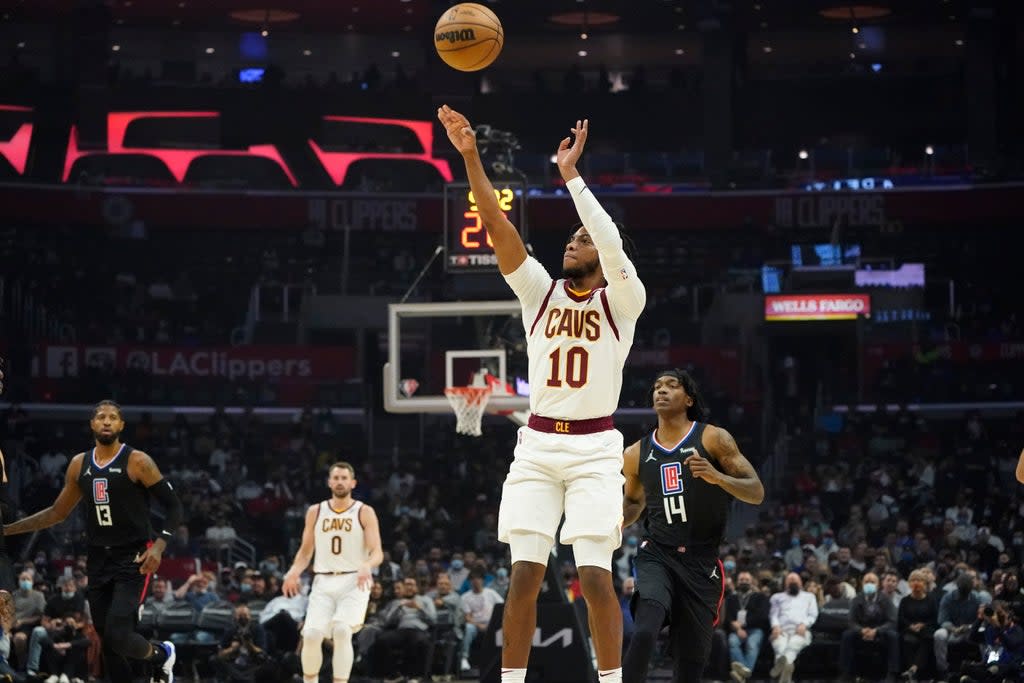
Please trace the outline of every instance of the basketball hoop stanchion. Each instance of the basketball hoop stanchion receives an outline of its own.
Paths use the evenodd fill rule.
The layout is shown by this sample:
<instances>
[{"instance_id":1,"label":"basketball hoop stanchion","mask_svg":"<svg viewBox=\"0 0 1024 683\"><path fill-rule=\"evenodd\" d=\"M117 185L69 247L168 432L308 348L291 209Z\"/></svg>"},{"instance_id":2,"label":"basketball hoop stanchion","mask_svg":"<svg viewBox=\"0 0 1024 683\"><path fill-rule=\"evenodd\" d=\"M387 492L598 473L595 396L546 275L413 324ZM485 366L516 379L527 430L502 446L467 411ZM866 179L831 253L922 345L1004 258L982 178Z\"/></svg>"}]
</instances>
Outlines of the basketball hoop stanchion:
<instances>
[{"instance_id":1,"label":"basketball hoop stanchion","mask_svg":"<svg viewBox=\"0 0 1024 683\"><path fill-rule=\"evenodd\" d=\"M461 434L472 436L482 436L482 418L492 391L491 387L487 386L482 387L464 386L462 387L448 387L443 391L457 418L456 432Z\"/></svg>"}]
</instances>

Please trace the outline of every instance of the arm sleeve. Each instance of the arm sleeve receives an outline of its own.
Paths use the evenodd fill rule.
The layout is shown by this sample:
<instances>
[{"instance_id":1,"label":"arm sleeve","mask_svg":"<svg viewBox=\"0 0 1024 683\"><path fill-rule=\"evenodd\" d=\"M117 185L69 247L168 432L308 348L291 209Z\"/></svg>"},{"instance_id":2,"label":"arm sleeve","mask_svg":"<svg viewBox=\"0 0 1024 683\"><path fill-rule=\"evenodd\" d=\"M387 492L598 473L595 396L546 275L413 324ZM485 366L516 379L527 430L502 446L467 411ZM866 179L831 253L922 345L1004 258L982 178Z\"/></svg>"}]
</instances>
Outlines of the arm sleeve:
<instances>
[{"instance_id":1,"label":"arm sleeve","mask_svg":"<svg viewBox=\"0 0 1024 683\"><path fill-rule=\"evenodd\" d=\"M164 527L157 535L167 541L172 538L174 533L183 522L183 510L180 500L167 479L163 478L155 484L147 489L150 493L160 504L165 514Z\"/></svg>"},{"instance_id":2,"label":"arm sleeve","mask_svg":"<svg viewBox=\"0 0 1024 683\"><path fill-rule=\"evenodd\" d=\"M852 601L849 612L849 627L855 629L860 629L863 627L861 621L861 602L859 596Z\"/></svg>"},{"instance_id":3,"label":"arm sleeve","mask_svg":"<svg viewBox=\"0 0 1024 683\"><path fill-rule=\"evenodd\" d=\"M808 594L809 600L808 620L805 626L809 629L814 625L819 615L819 610L817 600L812 594Z\"/></svg>"},{"instance_id":4,"label":"arm sleeve","mask_svg":"<svg viewBox=\"0 0 1024 683\"><path fill-rule=\"evenodd\" d=\"M611 217L602 207L580 176L566 183L580 218L587 230L598 252L604 276L608 283L607 291L610 307L635 321L641 315L646 303L645 289L637 274L635 266L626 255L618 228Z\"/></svg>"},{"instance_id":5,"label":"arm sleeve","mask_svg":"<svg viewBox=\"0 0 1024 683\"><path fill-rule=\"evenodd\" d=\"M780 621L781 611L779 602L773 598L770 601L770 625L772 628L780 626Z\"/></svg>"},{"instance_id":6,"label":"arm sleeve","mask_svg":"<svg viewBox=\"0 0 1024 683\"><path fill-rule=\"evenodd\" d=\"M552 284L552 278L544 267L534 257L529 257L514 271L504 276L505 280L521 303L525 312L536 311L540 307ZM524 324L531 322L524 320Z\"/></svg>"}]
</instances>

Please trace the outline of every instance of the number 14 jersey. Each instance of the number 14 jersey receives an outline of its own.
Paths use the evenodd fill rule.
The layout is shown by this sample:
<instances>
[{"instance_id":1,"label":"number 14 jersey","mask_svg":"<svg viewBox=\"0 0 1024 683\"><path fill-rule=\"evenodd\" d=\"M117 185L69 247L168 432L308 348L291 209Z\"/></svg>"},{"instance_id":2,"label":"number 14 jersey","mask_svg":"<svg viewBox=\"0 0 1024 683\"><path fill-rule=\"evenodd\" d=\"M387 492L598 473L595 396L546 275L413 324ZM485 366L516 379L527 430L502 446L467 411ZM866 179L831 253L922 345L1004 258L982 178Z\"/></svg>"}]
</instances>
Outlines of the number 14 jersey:
<instances>
[{"instance_id":1,"label":"number 14 jersey","mask_svg":"<svg viewBox=\"0 0 1024 683\"><path fill-rule=\"evenodd\" d=\"M639 477L644 487L646 502L644 525L646 537L658 543L671 546L711 546L717 549L723 538L731 496L722 488L694 477L684 462L691 455L700 455L721 471L719 464L701 443L706 423L695 422L680 442L674 445L659 444L654 431L641 441L639 457Z\"/></svg>"}]
</instances>

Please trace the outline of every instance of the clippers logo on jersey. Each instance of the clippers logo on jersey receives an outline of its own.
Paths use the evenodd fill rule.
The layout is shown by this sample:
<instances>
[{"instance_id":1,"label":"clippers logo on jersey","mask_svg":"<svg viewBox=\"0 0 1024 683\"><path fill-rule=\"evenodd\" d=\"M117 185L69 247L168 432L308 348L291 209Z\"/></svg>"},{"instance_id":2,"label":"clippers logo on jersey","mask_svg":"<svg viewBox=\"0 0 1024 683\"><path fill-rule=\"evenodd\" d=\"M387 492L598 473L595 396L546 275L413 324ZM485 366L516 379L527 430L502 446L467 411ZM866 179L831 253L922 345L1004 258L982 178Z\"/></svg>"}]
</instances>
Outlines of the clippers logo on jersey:
<instances>
[{"instance_id":1,"label":"clippers logo on jersey","mask_svg":"<svg viewBox=\"0 0 1024 683\"><path fill-rule=\"evenodd\" d=\"M682 472L682 465L678 462L663 463L660 468L661 474L662 491L664 495L683 493Z\"/></svg>"},{"instance_id":2,"label":"clippers logo on jersey","mask_svg":"<svg viewBox=\"0 0 1024 683\"><path fill-rule=\"evenodd\" d=\"M105 504L109 503L108 486L108 480L105 478L98 478L93 480L93 493L94 503L99 504Z\"/></svg>"}]
</instances>

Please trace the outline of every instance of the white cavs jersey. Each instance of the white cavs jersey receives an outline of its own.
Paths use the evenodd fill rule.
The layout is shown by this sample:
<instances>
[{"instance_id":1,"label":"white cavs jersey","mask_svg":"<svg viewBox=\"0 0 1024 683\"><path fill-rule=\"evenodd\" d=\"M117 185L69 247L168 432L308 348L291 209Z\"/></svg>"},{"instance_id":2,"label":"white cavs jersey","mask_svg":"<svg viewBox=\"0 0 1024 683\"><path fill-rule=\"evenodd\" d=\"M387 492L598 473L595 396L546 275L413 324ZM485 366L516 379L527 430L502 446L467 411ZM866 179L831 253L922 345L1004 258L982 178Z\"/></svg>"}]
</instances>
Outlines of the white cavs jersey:
<instances>
[{"instance_id":1,"label":"white cavs jersey","mask_svg":"<svg viewBox=\"0 0 1024 683\"><path fill-rule=\"evenodd\" d=\"M314 573L334 574L358 571L365 562L368 556L364 540L364 531L359 519L359 511L363 504L359 501L354 501L345 511L337 511L332 508L330 499L320 503L315 529L315 540L313 566Z\"/></svg>"},{"instance_id":2,"label":"white cavs jersey","mask_svg":"<svg viewBox=\"0 0 1024 683\"><path fill-rule=\"evenodd\" d=\"M569 281L562 279L553 280L541 264L530 256L515 272L505 278L522 303L529 364L530 410L534 415L561 420L581 420L611 416L617 408L622 384L622 371L633 341L637 316L618 311L606 287L583 293L572 291ZM632 278L638 287L642 287L629 263L627 268L608 277Z\"/></svg>"}]
</instances>

